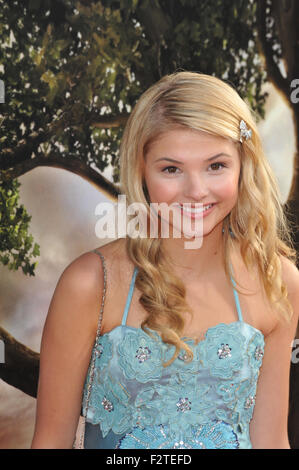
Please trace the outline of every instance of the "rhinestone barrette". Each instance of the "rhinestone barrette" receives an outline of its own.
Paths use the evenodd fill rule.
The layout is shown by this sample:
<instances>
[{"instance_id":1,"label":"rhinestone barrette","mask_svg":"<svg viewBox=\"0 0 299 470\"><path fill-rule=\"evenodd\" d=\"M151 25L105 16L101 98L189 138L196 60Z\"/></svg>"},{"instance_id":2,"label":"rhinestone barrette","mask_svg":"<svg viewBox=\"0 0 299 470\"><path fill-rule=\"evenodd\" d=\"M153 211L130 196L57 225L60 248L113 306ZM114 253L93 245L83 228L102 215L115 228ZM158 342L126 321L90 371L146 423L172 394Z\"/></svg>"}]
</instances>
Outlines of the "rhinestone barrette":
<instances>
[{"instance_id":1,"label":"rhinestone barrette","mask_svg":"<svg viewBox=\"0 0 299 470\"><path fill-rule=\"evenodd\" d=\"M239 139L242 144L243 140L242 137L243 137L247 140L251 138L252 134L252 132L250 128L249 130L244 120L241 120L240 123L239 128L240 126L240 139Z\"/></svg>"}]
</instances>

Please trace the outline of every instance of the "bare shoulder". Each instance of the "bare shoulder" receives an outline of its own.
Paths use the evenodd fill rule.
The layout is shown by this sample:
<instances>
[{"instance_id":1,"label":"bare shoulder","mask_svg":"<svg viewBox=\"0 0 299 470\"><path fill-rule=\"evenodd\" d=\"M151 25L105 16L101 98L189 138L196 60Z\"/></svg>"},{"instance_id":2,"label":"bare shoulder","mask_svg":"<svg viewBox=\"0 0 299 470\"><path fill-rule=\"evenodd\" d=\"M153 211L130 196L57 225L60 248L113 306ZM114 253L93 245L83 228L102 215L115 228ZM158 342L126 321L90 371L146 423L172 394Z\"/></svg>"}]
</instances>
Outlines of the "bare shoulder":
<instances>
[{"instance_id":1,"label":"bare shoulder","mask_svg":"<svg viewBox=\"0 0 299 470\"><path fill-rule=\"evenodd\" d=\"M299 313L299 271L296 265L290 260L284 256L281 255L280 258L281 262L282 278L286 286L288 294L288 298L292 306L293 310L293 314L292 323L296 328L298 327Z\"/></svg>"},{"instance_id":2,"label":"bare shoulder","mask_svg":"<svg viewBox=\"0 0 299 470\"><path fill-rule=\"evenodd\" d=\"M280 255L281 266L282 272L282 278L287 287L290 296L292 296L296 294L298 295L299 289L299 271L296 265L290 260L286 257L282 255Z\"/></svg>"},{"instance_id":3,"label":"bare shoulder","mask_svg":"<svg viewBox=\"0 0 299 470\"><path fill-rule=\"evenodd\" d=\"M92 251L88 251L80 255L67 265L60 277L56 286L54 294L51 301L48 317L54 317L61 321L62 315L68 322L68 319L77 325L81 324L90 331L96 331L104 284L103 267L100 256ZM103 255L106 261L111 262L120 250L117 243L112 242L104 246L99 248Z\"/></svg>"},{"instance_id":4,"label":"bare shoulder","mask_svg":"<svg viewBox=\"0 0 299 470\"><path fill-rule=\"evenodd\" d=\"M126 254L126 239L122 238L121 238L114 240L95 249L103 254L104 258L111 261L111 262L115 261L119 261L127 257Z\"/></svg>"},{"instance_id":5,"label":"bare shoulder","mask_svg":"<svg viewBox=\"0 0 299 470\"><path fill-rule=\"evenodd\" d=\"M100 287L103 287L103 266L98 254L92 250L82 254L73 260L65 269L62 274L61 279L65 282L70 283L74 291L78 288L81 290L93 290L95 287L98 292ZM124 252L125 248L123 239L118 239L95 249L97 252L101 252L106 262L112 264L120 260L121 256L124 256Z\"/></svg>"},{"instance_id":6,"label":"bare shoulder","mask_svg":"<svg viewBox=\"0 0 299 470\"><path fill-rule=\"evenodd\" d=\"M233 259L233 266L236 267L237 279L241 286L241 292L246 295L240 297L244 305L244 309L248 314L248 320L255 326L262 331L265 337L280 328L283 328L283 323L279 322L279 319L273 311L273 306L270 302L264 288L263 281L261 278L257 263L248 270L242 257L239 246L237 244ZM288 295L288 299L292 305L294 313L292 319L292 329L298 320L299 312L298 313L299 303L299 272L295 264L285 256L279 254L279 259L281 263L281 274L282 280L286 287ZM259 314L263 311L263 315Z\"/></svg>"}]
</instances>

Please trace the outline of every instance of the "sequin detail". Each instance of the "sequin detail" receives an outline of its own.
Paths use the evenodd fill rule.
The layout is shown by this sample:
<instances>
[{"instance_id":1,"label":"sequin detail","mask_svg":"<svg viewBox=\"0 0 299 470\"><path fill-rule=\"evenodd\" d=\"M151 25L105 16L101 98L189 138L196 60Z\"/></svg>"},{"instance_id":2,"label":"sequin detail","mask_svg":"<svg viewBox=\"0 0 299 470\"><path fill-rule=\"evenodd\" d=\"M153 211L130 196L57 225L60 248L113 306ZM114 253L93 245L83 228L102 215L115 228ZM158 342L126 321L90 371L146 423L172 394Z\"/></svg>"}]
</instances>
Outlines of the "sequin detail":
<instances>
[{"instance_id":1,"label":"sequin detail","mask_svg":"<svg viewBox=\"0 0 299 470\"><path fill-rule=\"evenodd\" d=\"M255 403L255 396L251 396L247 398L245 403L244 408L247 409L251 408Z\"/></svg>"},{"instance_id":2,"label":"sequin detail","mask_svg":"<svg viewBox=\"0 0 299 470\"><path fill-rule=\"evenodd\" d=\"M113 405L111 401L110 401L105 397L104 397L101 403L102 403L103 407L106 411L111 412L113 409Z\"/></svg>"},{"instance_id":3,"label":"sequin detail","mask_svg":"<svg viewBox=\"0 0 299 470\"><path fill-rule=\"evenodd\" d=\"M186 352L182 353L181 352L178 356L178 359L184 362L186 362L188 358L188 356Z\"/></svg>"},{"instance_id":4,"label":"sequin detail","mask_svg":"<svg viewBox=\"0 0 299 470\"><path fill-rule=\"evenodd\" d=\"M184 412L188 410L191 410L191 401L188 400L188 398L180 398L176 405L177 407L177 411Z\"/></svg>"},{"instance_id":5,"label":"sequin detail","mask_svg":"<svg viewBox=\"0 0 299 470\"><path fill-rule=\"evenodd\" d=\"M217 352L219 359L223 359L229 357L231 357L231 349L228 344L224 344L222 343L220 348L219 348Z\"/></svg>"},{"instance_id":6,"label":"sequin detail","mask_svg":"<svg viewBox=\"0 0 299 470\"><path fill-rule=\"evenodd\" d=\"M99 358L103 352L104 349L101 343L100 345L99 343L98 348L95 352L97 358Z\"/></svg>"},{"instance_id":7,"label":"sequin detail","mask_svg":"<svg viewBox=\"0 0 299 470\"><path fill-rule=\"evenodd\" d=\"M263 348L262 348L258 346L257 346L255 350L254 356L256 360L258 360L262 359L262 358L264 354Z\"/></svg>"},{"instance_id":8,"label":"sequin detail","mask_svg":"<svg viewBox=\"0 0 299 470\"><path fill-rule=\"evenodd\" d=\"M138 359L139 363L142 363L147 360L150 356L151 352L149 348L147 346L143 347L142 346L138 348L136 352L136 356L134 356Z\"/></svg>"},{"instance_id":9,"label":"sequin detail","mask_svg":"<svg viewBox=\"0 0 299 470\"><path fill-rule=\"evenodd\" d=\"M221 421L215 421L209 424L199 426L199 428L192 428L192 434L188 437L180 437L175 441L169 434L169 430L167 425L150 426L142 429L136 427L130 432L120 439L116 446L116 449L235 449L239 448L239 442L236 434L228 424Z\"/></svg>"}]
</instances>

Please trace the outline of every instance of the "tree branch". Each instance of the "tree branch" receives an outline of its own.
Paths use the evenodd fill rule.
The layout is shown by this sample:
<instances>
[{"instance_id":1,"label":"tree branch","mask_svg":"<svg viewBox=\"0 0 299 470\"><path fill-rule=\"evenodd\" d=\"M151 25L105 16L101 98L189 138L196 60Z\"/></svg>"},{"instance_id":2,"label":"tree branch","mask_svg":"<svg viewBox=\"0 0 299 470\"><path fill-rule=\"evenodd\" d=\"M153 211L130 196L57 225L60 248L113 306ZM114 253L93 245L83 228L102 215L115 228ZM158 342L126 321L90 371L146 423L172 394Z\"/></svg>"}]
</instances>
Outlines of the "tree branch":
<instances>
[{"instance_id":1,"label":"tree branch","mask_svg":"<svg viewBox=\"0 0 299 470\"><path fill-rule=\"evenodd\" d=\"M5 148L1 150L0 167L1 170L5 170L14 166L28 158L36 151L39 145L49 139L51 135L50 131L41 130L38 132L34 132L27 136L26 140L22 139L14 149L9 148Z\"/></svg>"},{"instance_id":2,"label":"tree branch","mask_svg":"<svg viewBox=\"0 0 299 470\"><path fill-rule=\"evenodd\" d=\"M35 398L36 399L39 374L39 354L35 352L26 346L19 342L7 332L4 328L0 327L0 338L4 343L4 361L6 362L0 364L0 378L10 385Z\"/></svg>"},{"instance_id":3,"label":"tree branch","mask_svg":"<svg viewBox=\"0 0 299 470\"><path fill-rule=\"evenodd\" d=\"M61 119L52 122L47 131L41 130L38 132L34 132L27 136L26 140L22 139L14 149L8 148L1 149L0 170L7 170L14 167L19 163L23 163L30 158L33 153L37 152L38 146L42 143L46 142L49 138L54 137L57 129L66 125L73 127L75 127L75 124L68 121L67 116L63 116ZM112 128L124 126L128 120L129 114L125 113L114 116L108 115L100 116L96 113L91 113L88 117L89 127L106 128Z\"/></svg>"},{"instance_id":4,"label":"tree branch","mask_svg":"<svg viewBox=\"0 0 299 470\"><path fill-rule=\"evenodd\" d=\"M117 116L99 116L96 114L91 114L88 120L89 120L90 124L89 123L90 127L105 128L111 128L120 127L125 125L128 119L130 114L126 113L124 113Z\"/></svg>"},{"instance_id":5,"label":"tree branch","mask_svg":"<svg viewBox=\"0 0 299 470\"><path fill-rule=\"evenodd\" d=\"M80 176L87 181L100 190L109 198L115 200L120 192L120 190L115 184L111 182L98 172L81 160L67 157L63 158L55 154L51 154L47 156L37 156L31 159L23 161L10 170L2 171L2 180L14 179L30 171L35 168L44 166L58 168L70 171Z\"/></svg>"}]
</instances>

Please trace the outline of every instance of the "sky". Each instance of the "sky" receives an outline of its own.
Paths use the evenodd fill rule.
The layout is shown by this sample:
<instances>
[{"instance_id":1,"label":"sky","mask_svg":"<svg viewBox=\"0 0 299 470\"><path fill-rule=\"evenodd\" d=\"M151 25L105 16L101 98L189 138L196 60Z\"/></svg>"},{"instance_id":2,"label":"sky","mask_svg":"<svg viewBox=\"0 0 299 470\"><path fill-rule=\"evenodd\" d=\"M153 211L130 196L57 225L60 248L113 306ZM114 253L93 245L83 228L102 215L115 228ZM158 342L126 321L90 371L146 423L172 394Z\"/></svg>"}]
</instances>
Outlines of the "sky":
<instances>
[{"instance_id":1,"label":"sky","mask_svg":"<svg viewBox=\"0 0 299 470\"><path fill-rule=\"evenodd\" d=\"M80 177L64 170L43 167L35 169L18 179L21 183L20 202L24 205L31 216L30 232L40 247L40 254L35 276L30 278L19 272L12 272L0 264L0 322L15 338L39 353L42 332L50 302L56 285L62 273L68 264L83 253L110 242L107 240L100 240L96 237L95 230L96 221L95 208L98 203L108 200L95 188ZM271 86L267 85L270 93L266 107L266 119L258 125L268 160L273 169L279 183L282 203L287 200L292 178L295 143L292 118L290 111L280 96ZM36 400L0 380L0 449L30 448L34 429ZM109 171L105 174L109 176Z\"/></svg>"}]
</instances>

